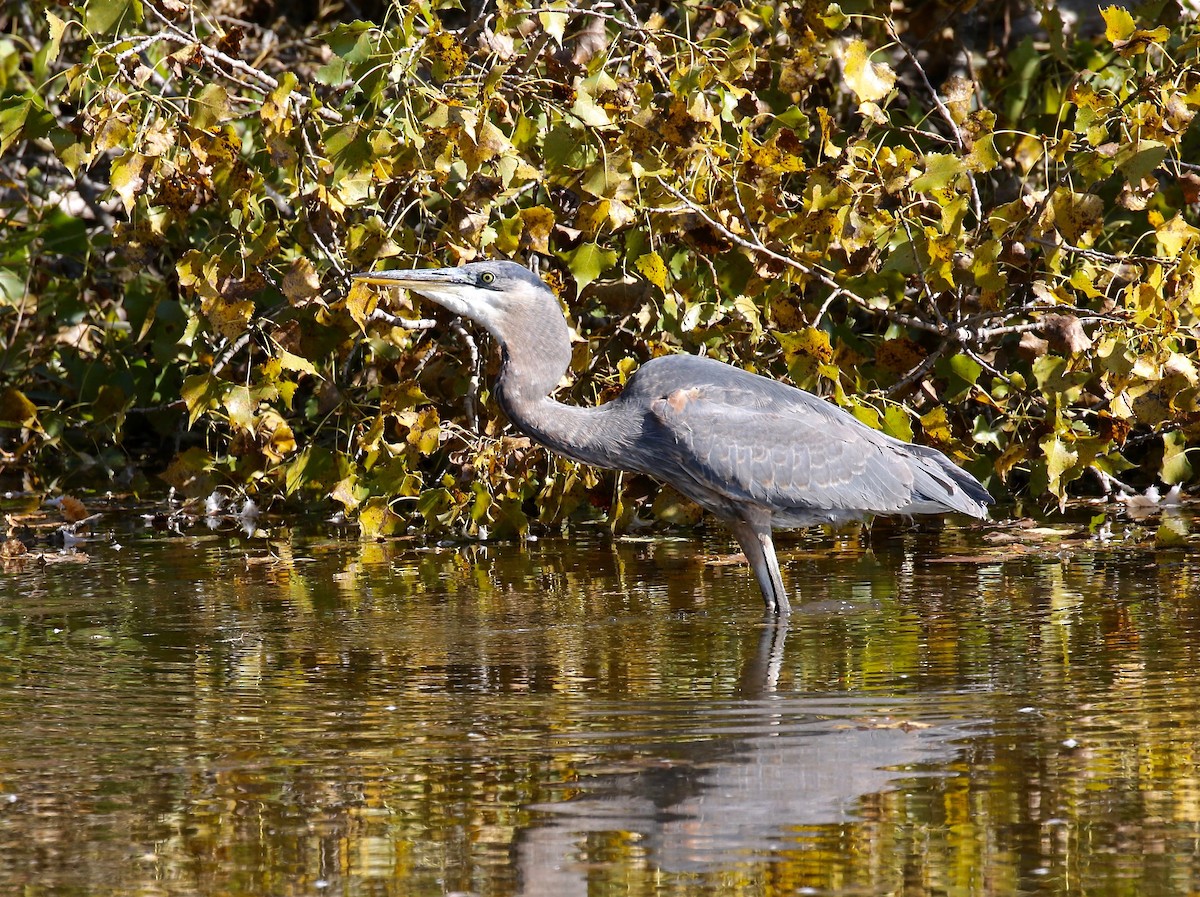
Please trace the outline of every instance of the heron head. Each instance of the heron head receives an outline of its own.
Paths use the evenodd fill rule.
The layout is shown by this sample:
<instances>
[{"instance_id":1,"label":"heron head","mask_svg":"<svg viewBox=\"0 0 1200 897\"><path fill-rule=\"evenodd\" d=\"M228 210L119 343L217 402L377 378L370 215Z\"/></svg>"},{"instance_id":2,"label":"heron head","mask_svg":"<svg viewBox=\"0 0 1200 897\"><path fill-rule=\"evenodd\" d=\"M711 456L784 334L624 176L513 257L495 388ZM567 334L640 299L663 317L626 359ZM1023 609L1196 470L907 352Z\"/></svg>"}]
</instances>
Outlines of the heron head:
<instances>
[{"instance_id":1,"label":"heron head","mask_svg":"<svg viewBox=\"0 0 1200 897\"><path fill-rule=\"evenodd\" d=\"M460 267L386 271L355 274L353 280L380 286L402 287L437 303L453 313L473 320L485 327L492 335L502 340L510 335L515 327L523 326L529 313L544 314L548 302L554 312L560 312L551 292L537 276L519 264L509 261L484 261L465 264Z\"/></svg>"}]
</instances>

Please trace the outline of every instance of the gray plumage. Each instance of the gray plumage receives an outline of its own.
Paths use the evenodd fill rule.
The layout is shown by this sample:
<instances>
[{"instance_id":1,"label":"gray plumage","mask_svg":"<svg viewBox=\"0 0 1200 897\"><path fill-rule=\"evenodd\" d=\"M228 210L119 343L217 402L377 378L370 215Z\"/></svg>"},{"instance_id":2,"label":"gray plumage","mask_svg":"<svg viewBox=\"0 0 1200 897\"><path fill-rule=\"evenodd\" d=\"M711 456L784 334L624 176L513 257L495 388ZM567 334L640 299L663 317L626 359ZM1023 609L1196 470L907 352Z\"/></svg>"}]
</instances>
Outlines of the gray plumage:
<instances>
[{"instance_id":1,"label":"gray plumage","mask_svg":"<svg viewBox=\"0 0 1200 897\"><path fill-rule=\"evenodd\" d=\"M682 355L655 358L633 374L619 398L597 408L568 407L549 398L570 363L569 330L555 297L535 275L513 262L476 262L456 268L383 272L355 275L362 282L407 288L483 325L501 347L502 361L494 392L515 427L560 454L588 464L645 473L673 487L729 524L752 566L770 614L782 616L790 612L771 538L772 529L842 522L876 514L935 514L955 511L982 518L992 499L981 484L935 449L901 442L866 426L845 411L797 388L706 358Z\"/></svg>"}]
</instances>

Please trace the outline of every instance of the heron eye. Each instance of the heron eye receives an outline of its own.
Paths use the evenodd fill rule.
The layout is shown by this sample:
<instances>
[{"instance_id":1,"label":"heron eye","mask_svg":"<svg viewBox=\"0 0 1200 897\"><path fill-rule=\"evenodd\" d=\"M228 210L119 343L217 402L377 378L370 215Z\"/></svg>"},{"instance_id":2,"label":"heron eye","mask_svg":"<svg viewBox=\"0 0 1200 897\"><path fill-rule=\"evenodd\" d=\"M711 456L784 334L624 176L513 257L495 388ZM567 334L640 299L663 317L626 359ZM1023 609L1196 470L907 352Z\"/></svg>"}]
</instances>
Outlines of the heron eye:
<instances>
[{"instance_id":1,"label":"heron eye","mask_svg":"<svg viewBox=\"0 0 1200 897\"><path fill-rule=\"evenodd\" d=\"M480 275L480 282L486 285L492 285L495 281L495 275L490 272L485 272Z\"/></svg>"}]
</instances>

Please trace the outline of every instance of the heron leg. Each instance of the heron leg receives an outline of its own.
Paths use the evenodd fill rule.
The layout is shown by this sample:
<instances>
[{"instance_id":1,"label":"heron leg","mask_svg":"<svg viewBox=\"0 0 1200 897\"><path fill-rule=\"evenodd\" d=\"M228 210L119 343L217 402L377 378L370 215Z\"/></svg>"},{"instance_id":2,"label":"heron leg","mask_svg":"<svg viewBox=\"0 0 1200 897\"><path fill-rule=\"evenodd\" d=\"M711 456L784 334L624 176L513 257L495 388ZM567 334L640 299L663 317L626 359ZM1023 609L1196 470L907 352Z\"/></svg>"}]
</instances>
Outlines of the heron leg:
<instances>
[{"instance_id":1,"label":"heron leg","mask_svg":"<svg viewBox=\"0 0 1200 897\"><path fill-rule=\"evenodd\" d=\"M769 522L740 520L732 524L732 531L748 560L762 592L768 615L785 619L790 613L790 607L773 545L772 532Z\"/></svg>"}]
</instances>

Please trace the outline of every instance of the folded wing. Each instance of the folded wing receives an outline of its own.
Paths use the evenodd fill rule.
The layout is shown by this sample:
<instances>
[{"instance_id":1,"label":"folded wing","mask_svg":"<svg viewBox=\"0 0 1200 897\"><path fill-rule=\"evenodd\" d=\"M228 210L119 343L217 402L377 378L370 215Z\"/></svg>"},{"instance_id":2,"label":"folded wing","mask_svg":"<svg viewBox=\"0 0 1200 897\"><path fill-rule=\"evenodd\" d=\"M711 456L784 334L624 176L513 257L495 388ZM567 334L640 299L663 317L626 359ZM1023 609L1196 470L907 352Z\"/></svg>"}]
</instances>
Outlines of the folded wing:
<instances>
[{"instance_id":1,"label":"folded wing","mask_svg":"<svg viewBox=\"0 0 1200 897\"><path fill-rule=\"evenodd\" d=\"M651 412L674 447L676 465L698 487L731 504L748 503L772 510L782 518L838 520L871 514L936 513L954 510L982 517L991 498L976 481L935 450L907 444L870 429L845 412L809 394L778 383L771 390L746 389L738 385L701 384L671 391L651 403Z\"/></svg>"}]
</instances>

